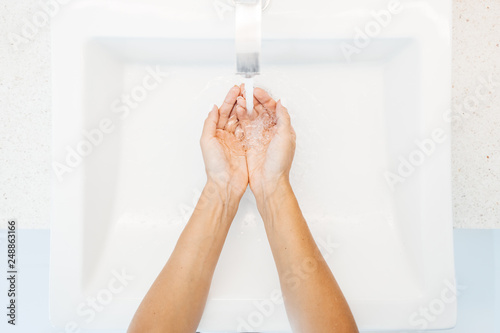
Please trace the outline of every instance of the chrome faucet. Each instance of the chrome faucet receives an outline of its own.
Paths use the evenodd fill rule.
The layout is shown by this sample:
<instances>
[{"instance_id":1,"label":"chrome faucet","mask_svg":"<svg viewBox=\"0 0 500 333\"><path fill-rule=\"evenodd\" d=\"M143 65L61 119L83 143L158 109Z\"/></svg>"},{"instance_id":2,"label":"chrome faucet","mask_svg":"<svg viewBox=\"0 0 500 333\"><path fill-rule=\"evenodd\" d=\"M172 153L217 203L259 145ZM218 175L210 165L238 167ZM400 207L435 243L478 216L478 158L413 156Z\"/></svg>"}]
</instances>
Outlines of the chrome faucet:
<instances>
[{"instance_id":1,"label":"chrome faucet","mask_svg":"<svg viewBox=\"0 0 500 333\"><path fill-rule=\"evenodd\" d=\"M235 38L236 50L236 54L237 74L242 75L248 79L258 74L260 70L261 36L262 2L262 0L235 0L235 12L236 34Z\"/></svg>"}]
</instances>

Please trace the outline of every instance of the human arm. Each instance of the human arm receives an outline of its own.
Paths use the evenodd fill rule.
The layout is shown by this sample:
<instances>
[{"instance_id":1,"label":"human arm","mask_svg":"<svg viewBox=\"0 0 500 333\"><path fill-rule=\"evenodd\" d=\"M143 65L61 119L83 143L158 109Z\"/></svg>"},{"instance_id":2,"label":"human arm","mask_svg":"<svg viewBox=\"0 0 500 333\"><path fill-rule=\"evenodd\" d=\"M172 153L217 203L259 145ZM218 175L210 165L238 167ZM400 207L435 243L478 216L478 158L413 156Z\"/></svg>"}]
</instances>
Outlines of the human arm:
<instances>
[{"instance_id":1,"label":"human arm","mask_svg":"<svg viewBox=\"0 0 500 333\"><path fill-rule=\"evenodd\" d=\"M207 175L207 182L191 217L180 236L175 248L167 262L141 303L128 329L128 333L145 332L163 332L182 333L195 332L199 324L207 298L213 274L231 223L236 213L241 198L248 184L248 178L244 153L241 143L235 136L237 126L236 115L232 116L237 97L240 92L239 87L233 87L229 93L220 109L214 106L205 123L201 140L201 144Z\"/></svg>"},{"instance_id":2,"label":"human arm","mask_svg":"<svg viewBox=\"0 0 500 333\"><path fill-rule=\"evenodd\" d=\"M270 188L266 187L263 191L255 194L257 205L263 219L266 231L278 272L283 296L289 320L295 333L304 332L326 333L339 332L358 332L356 324L346 300L330 269L325 261L316 244L301 211L288 179L283 178Z\"/></svg>"},{"instance_id":3,"label":"human arm","mask_svg":"<svg viewBox=\"0 0 500 333\"><path fill-rule=\"evenodd\" d=\"M326 333L337 332L347 333L358 332L357 327L347 302L329 267L318 249L300 209L289 180L289 175L295 151L295 134L287 110L280 102L276 103L264 90L256 88L254 95L254 110L250 118L246 112L244 99L239 98L237 112L247 137L251 143L247 151L247 160L250 187L256 199L258 209L263 219L267 235L276 265L286 309L293 331L297 333L304 332Z\"/></svg>"}]
</instances>

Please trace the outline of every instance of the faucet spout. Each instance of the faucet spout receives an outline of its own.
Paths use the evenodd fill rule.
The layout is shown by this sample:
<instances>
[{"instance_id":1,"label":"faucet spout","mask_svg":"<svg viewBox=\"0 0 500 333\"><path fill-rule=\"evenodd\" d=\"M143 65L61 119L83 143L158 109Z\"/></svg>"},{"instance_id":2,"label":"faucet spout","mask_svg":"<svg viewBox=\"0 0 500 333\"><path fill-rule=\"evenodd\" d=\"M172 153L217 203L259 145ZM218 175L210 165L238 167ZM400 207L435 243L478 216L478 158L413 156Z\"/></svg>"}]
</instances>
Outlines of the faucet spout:
<instances>
[{"instance_id":1,"label":"faucet spout","mask_svg":"<svg viewBox=\"0 0 500 333\"><path fill-rule=\"evenodd\" d=\"M250 78L260 73L261 34L262 6L262 0L235 0L235 12L236 34L235 38L236 50L236 55L237 73L247 78Z\"/></svg>"}]
</instances>

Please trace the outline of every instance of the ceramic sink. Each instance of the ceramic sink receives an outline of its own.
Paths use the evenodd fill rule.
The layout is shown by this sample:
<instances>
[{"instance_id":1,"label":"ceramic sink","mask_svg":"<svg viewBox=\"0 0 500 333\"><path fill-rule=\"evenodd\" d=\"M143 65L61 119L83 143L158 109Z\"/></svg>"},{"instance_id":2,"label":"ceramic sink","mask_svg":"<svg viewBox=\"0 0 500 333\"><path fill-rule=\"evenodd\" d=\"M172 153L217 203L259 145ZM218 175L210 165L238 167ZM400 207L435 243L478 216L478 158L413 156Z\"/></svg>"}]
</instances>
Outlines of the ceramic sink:
<instances>
[{"instance_id":1,"label":"ceramic sink","mask_svg":"<svg viewBox=\"0 0 500 333\"><path fill-rule=\"evenodd\" d=\"M449 122L451 75L450 1L413 0L401 1L276 1L264 2L261 75L255 77L255 85L267 89L288 106L297 135L297 149L290 180L314 237L345 294L361 330L407 330L452 328L456 319L456 291L453 262ZM56 328L126 329L138 305L166 261L192 211L206 180L199 142L203 122L212 104L220 104L230 87L243 81L235 72L234 33L234 4L230 1L139 1L79 0L63 5L52 21L53 115L53 197L51 231L51 265L50 288L51 319ZM246 191L220 257L199 331L214 332L226 331L291 332L284 307L279 298L279 280L253 194Z\"/></svg>"}]
</instances>

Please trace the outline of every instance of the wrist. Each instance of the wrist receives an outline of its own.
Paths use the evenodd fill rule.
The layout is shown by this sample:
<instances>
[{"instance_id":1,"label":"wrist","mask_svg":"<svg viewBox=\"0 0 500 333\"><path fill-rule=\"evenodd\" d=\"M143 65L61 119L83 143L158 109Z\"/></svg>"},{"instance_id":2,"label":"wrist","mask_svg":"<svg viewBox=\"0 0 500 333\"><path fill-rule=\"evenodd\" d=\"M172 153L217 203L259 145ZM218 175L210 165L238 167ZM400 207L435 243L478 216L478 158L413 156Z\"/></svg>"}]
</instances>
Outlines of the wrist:
<instances>
[{"instance_id":1,"label":"wrist","mask_svg":"<svg viewBox=\"0 0 500 333\"><path fill-rule=\"evenodd\" d=\"M273 196L278 195L285 190L291 189L289 178L287 175L283 175L272 179L261 180L256 182L251 182L250 185L252 191L257 201L261 201L265 199Z\"/></svg>"},{"instance_id":2,"label":"wrist","mask_svg":"<svg viewBox=\"0 0 500 333\"><path fill-rule=\"evenodd\" d=\"M270 208L275 207L281 207L281 205L288 197L293 196L293 191L288 177L281 177L273 181L268 181L258 186L253 186L252 191L256 199L257 205L259 210L263 216L272 213Z\"/></svg>"},{"instance_id":3,"label":"wrist","mask_svg":"<svg viewBox=\"0 0 500 333\"><path fill-rule=\"evenodd\" d=\"M227 187L222 186L209 180L206 184L202 192L194 211L198 214L202 214L205 216L211 216L210 220L216 221L223 224L231 224L237 211L241 197L236 194Z\"/></svg>"},{"instance_id":4,"label":"wrist","mask_svg":"<svg viewBox=\"0 0 500 333\"><path fill-rule=\"evenodd\" d=\"M209 177L202 193L205 197L211 200L217 201L225 205L238 205L244 193L239 189L234 188L230 182L219 182Z\"/></svg>"}]
</instances>

